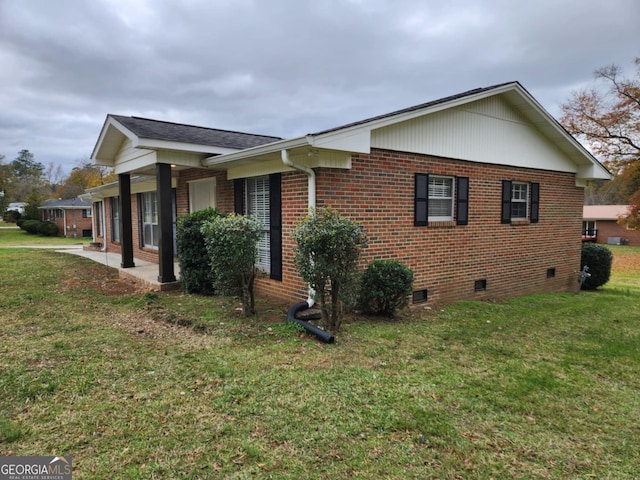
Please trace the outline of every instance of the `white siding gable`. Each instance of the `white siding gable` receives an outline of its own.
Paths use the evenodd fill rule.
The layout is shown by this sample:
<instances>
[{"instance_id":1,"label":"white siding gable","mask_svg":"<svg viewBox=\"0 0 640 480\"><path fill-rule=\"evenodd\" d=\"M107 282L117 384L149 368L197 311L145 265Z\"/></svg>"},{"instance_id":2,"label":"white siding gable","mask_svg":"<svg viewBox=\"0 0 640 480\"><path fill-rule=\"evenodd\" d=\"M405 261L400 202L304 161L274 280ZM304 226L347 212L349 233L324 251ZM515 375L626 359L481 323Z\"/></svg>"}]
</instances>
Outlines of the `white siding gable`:
<instances>
[{"instance_id":1,"label":"white siding gable","mask_svg":"<svg viewBox=\"0 0 640 480\"><path fill-rule=\"evenodd\" d=\"M577 165L569 159L549 140L545 137L519 112L498 96L494 96L385 127L372 131L371 146L377 148L419 153L485 163L507 165L556 171L577 172Z\"/></svg>"},{"instance_id":2,"label":"white siding gable","mask_svg":"<svg viewBox=\"0 0 640 480\"><path fill-rule=\"evenodd\" d=\"M117 174L130 172L136 169L156 164L156 152L149 150L137 148L133 147L131 140L125 138L115 158L115 170Z\"/></svg>"}]
</instances>

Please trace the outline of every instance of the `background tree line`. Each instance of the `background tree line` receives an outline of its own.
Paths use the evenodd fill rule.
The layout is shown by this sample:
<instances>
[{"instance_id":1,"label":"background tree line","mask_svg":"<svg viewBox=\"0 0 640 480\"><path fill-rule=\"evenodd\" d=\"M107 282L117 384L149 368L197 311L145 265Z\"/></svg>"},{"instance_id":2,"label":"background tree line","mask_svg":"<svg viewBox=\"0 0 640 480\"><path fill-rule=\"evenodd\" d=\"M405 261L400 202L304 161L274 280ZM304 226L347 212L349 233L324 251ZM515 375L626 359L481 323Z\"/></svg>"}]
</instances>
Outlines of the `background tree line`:
<instances>
[{"instance_id":1,"label":"background tree line","mask_svg":"<svg viewBox=\"0 0 640 480\"><path fill-rule=\"evenodd\" d=\"M585 192L585 204L611 204L630 205L629 216L619 222L634 229L640 226L640 57L635 59L635 75L631 77L624 77L620 66L612 65L598 69L595 73L596 81L594 86L576 91L562 107L563 115L560 121L565 128L588 148L609 170L613 175L612 181L597 181L591 182Z\"/></svg>"},{"instance_id":2,"label":"background tree line","mask_svg":"<svg viewBox=\"0 0 640 480\"><path fill-rule=\"evenodd\" d=\"M73 168L69 174L65 175L61 166L51 163L47 168L40 162L36 161L35 156L28 149L22 149L12 162L5 163L5 155L0 155L0 213L4 213L11 202L24 202L28 204L26 216L38 218L37 209L46 199L53 198L67 199L74 198L83 193L86 189L115 181L115 176L111 168L95 165L88 160L82 160Z\"/></svg>"}]
</instances>

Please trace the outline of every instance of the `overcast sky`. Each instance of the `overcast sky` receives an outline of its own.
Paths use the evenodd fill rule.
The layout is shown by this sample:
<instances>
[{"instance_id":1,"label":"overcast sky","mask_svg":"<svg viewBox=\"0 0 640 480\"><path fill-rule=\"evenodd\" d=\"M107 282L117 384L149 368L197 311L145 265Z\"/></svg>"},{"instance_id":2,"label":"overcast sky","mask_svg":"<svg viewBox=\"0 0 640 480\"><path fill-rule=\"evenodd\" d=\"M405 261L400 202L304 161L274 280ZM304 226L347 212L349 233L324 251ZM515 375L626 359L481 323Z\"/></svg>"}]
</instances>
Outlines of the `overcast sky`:
<instances>
[{"instance_id":1,"label":"overcast sky","mask_svg":"<svg viewBox=\"0 0 640 480\"><path fill-rule=\"evenodd\" d=\"M108 112L289 138L337 126L472 89L517 80L556 118L572 90L593 84L593 70L615 63L632 75L634 58L640 56L640 0L137 0L0 0L0 152L8 163L23 149L29 149L42 164L61 164L66 170L89 158Z\"/></svg>"}]
</instances>

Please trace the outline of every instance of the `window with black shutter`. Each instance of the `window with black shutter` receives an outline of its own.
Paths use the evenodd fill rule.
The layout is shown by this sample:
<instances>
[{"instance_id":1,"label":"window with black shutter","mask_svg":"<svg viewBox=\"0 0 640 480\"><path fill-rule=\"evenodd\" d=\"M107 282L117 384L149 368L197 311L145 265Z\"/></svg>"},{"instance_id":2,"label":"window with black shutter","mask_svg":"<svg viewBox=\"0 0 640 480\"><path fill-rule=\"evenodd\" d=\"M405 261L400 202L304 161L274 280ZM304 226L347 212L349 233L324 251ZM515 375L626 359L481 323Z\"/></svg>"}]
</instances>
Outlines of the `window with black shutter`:
<instances>
[{"instance_id":1,"label":"window with black shutter","mask_svg":"<svg viewBox=\"0 0 640 480\"><path fill-rule=\"evenodd\" d=\"M508 224L514 221L524 221L528 220L531 223L539 223L539 205L540 187L539 183L531 183L507 180L502 180L502 196L501 223Z\"/></svg>"}]
</instances>

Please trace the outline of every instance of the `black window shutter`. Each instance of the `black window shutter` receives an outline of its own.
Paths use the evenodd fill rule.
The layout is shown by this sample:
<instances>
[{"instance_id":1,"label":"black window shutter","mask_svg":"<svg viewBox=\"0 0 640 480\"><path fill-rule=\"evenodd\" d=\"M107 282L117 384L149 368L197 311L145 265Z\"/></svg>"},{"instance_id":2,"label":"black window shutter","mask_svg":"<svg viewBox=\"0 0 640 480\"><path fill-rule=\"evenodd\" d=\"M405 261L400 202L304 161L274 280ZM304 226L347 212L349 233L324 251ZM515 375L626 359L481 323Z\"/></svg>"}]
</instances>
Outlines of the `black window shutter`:
<instances>
[{"instance_id":1,"label":"black window shutter","mask_svg":"<svg viewBox=\"0 0 640 480\"><path fill-rule=\"evenodd\" d=\"M457 225L468 225L468 215L469 193L469 177L457 177L457 186L456 209L456 221Z\"/></svg>"},{"instance_id":2,"label":"black window shutter","mask_svg":"<svg viewBox=\"0 0 640 480\"><path fill-rule=\"evenodd\" d=\"M531 207L530 216L530 223L539 223L539 187L540 187L539 183L530 183L531 193L531 198L530 209Z\"/></svg>"},{"instance_id":3,"label":"black window shutter","mask_svg":"<svg viewBox=\"0 0 640 480\"><path fill-rule=\"evenodd\" d=\"M281 188L281 174L278 173L269 175L270 228L270 278L276 280L282 281L282 211Z\"/></svg>"},{"instance_id":4,"label":"black window shutter","mask_svg":"<svg viewBox=\"0 0 640 480\"><path fill-rule=\"evenodd\" d=\"M243 179L234 179L234 213L241 215L245 213L244 209L245 198L244 194L244 190L245 180Z\"/></svg>"},{"instance_id":5,"label":"black window shutter","mask_svg":"<svg viewBox=\"0 0 640 480\"><path fill-rule=\"evenodd\" d=\"M429 178L428 174L415 173L415 180L414 203L414 226L426 226L428 223L428 190Z\"/></svg>"},{"instance_id":6,"label":"black window shutter","mask_svg":"<svg viewBox=\"0 0 640 480\"><path fill-rule=\"evenodd\" d=\"M508 180L502 180L502 199L501 222L503 224L509 224L511 221L511 210L512 188L512 182Z\"/></svg>"}]
</instances>

